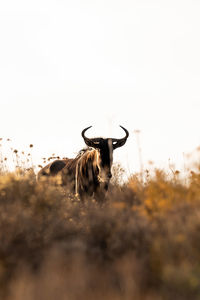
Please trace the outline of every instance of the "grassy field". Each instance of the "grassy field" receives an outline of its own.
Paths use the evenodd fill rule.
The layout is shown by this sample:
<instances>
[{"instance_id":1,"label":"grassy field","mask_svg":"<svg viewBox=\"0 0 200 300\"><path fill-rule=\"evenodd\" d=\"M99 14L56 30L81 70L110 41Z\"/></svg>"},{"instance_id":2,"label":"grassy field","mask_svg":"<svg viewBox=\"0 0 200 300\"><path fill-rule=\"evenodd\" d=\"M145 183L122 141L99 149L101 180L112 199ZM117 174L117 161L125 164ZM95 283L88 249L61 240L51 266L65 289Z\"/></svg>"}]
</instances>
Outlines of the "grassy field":
<instances>
[{"instance_id":1,"label":"grassy field","mask_svg":"<svg viewBox=\"0 0 200 300\"><path fill-rule=\"evenodd\" d=\"M0 175L0 299L9 300L56 300L73 300L77 299L98 300L122 300L195 299L200 299L200 172L189 172L185 181L177 170L170 176L161 170L156 170L151 176L147 172L143 181L139 175L132 175L124 185L119 185L121 173L120 167L115 168L114 179L105 202L100 204L96 203L94 199L89 199L83 203L58 185L48 182L37 182L34 171L31 167L26 170L24 165L12 172L8 172L5 167L5 161L1 160L2 165Z\"/></svg>"}]
</instances>

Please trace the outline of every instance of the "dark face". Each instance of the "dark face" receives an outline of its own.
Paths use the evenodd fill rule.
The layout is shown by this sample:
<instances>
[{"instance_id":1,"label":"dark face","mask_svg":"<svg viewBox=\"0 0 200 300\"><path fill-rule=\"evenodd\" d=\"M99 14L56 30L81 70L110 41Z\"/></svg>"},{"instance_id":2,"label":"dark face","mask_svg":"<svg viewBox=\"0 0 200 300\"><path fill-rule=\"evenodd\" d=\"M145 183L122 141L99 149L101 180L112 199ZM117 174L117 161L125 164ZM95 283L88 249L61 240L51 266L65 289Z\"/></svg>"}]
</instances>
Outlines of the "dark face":
<instances>
[{"instance_id":1,"label":"dark face","mask_svg":"<svg viewBox=\"0 0 200 300\"><path fill-rule=\"evenodd\" d=\"M99 141L98 148L100 153L100 157L101 161L100 160L101 170L101 176L107 183L111 178L112 176L111 169L113 161L113 150L112 139L106 139L100 138Z\"/></svg>"}]
</instances>

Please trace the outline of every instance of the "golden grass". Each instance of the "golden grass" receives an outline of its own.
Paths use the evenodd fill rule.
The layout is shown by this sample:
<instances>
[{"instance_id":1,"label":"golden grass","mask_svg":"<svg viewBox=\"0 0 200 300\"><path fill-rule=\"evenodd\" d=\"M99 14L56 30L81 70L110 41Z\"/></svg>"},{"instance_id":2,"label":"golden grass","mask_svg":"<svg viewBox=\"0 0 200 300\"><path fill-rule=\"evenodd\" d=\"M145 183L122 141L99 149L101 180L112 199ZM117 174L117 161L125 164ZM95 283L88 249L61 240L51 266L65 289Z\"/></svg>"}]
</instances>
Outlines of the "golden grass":
<instances>
[{"instance_id":1,"label":"golden grass","mask_svg":"<svg viewBox=\"0 0 200 300\"><path fill-rule=\"evenodd\" d=\"M8 172L1 168L0 177L0 299L11 300L57 299L62 300L86 299L91 300L106 299L126 300L189 299L200 299L200 241L199 237L200 223L200 172L191 172L184 181L180 173L176 171L170 178L163 170L155 170L154 175L149 175L142 181L140 175L132 175L126 183L119 185L123 170L118 166L114 171L114 179L105 202L98 205L94 199L88 199L83 203L63 188L56 182L43 181L38 183L32 168L26 168L18 167L15 172Z\"/></svg>"}]
</instances>

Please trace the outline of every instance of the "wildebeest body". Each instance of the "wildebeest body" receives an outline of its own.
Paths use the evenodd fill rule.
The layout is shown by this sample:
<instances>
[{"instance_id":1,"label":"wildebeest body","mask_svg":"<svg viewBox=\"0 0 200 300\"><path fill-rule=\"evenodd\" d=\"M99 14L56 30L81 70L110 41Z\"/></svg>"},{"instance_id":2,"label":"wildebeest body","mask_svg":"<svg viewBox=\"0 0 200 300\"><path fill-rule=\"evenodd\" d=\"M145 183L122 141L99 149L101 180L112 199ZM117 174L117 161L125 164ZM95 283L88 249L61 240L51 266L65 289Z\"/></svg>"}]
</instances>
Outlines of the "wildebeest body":
<instances>
[{"instance_id":1,"label":"wildebeest body","mask_svg":"<svg viewBox=\"0 0 200 300\"><path fill-rule=\"evenodd\" d=\"M43 168L38 174L38 180L43 176L51 176L60 175L62 184L65 185L73 192L80 195L81 198L84 198L85 196L100 195L102 196L108 188L109 183L112 176L111 171L112 164L113 160L113 150L124 145L129 134L127 130L121 126L126 133L125 137L121 139L103 138L94 138L90 139L85 136L85 131L89 129L90 127L87 128L82 131L82 136L88 148L81 150L77 156L73 159L66 158L61 160L56 160Z\"/></svg>"}]
</instances>

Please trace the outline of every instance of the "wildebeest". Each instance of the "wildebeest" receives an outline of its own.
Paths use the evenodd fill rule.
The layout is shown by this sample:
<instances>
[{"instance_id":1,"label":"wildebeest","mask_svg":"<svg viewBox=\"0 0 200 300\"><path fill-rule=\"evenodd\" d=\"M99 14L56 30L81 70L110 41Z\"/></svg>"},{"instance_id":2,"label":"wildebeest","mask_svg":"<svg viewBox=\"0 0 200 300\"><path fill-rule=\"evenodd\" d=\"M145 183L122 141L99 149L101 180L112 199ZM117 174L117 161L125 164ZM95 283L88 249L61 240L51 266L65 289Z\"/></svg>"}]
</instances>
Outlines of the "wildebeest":
<instances>
[{"instance_id":1,"label":"wildebeest","mask_svg":"<svg viewBox=\"0 0 200 300\"><path fill-rule=\"evenodd\" d=\"M46 166L39 171L38 176L38 180L43 176L51 176L60 175L61 177L62 184L68 186L74 193L79 195L82 200L86 195L93 196L97 198L105 194L108 189L109 183L112 176L111 169L113 161L113 150L124 145L129 135L128 130L121 126L120 127L124 130L126 135L122 139L110 138L89 138L85 136L85 132L93 126L89 126L82 131L82 136L88 148L81 150L75 158L73 159L66 158L61 160L56 160Z\"/></svg>"}]
</instances>

